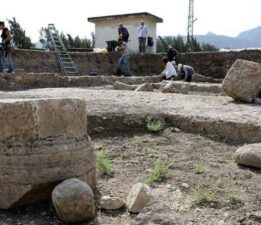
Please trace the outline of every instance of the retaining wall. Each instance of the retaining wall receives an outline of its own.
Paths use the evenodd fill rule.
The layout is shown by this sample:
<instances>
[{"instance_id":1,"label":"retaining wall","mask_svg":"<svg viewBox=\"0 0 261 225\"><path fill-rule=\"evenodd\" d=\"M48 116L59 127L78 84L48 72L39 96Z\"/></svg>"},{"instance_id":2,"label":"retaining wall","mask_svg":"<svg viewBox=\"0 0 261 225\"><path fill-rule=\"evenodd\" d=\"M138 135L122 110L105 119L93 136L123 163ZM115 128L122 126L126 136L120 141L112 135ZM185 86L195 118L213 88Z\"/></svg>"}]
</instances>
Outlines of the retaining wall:
<instances>
[{"instance_id":1,"label":"retaining wall","mask_svg":"<svg viewBox=\"0 0 261 225\"><path fill-rule=\"evenodd\" d=\"M217 78L224 78L228 70L236 59L244 59L261 63L261 51L255 50L248 51L232 52L221 52L205 53L207 52L181 54L176 62L190 65L194 67L197 73L208 76L211 76ZM100 75L115 74L116 66L120 57L120 53L109 53L105 54L101 53L88 53L72 52L71 55L81 75L87 75L91 70L95 70ZM15 67L23 69L27 72L33 72L37 73L44 72L55 73L60 72L55 54L52 52L32 51L26 50L17 50L13 55ZM131 55L130 64L134 75L146 75L159 74L163 69L161 62L161 58L166 54L147 54L143 55L135 54Z\"/></svg>"}]
</instances>

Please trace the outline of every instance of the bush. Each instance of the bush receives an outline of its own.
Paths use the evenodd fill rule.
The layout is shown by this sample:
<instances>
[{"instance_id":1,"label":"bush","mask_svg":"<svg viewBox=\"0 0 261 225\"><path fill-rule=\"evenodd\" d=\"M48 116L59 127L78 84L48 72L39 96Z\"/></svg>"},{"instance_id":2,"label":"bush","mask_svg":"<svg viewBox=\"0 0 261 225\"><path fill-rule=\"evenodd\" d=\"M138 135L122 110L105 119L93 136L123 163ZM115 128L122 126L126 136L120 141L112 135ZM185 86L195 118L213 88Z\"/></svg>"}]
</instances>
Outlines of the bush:
<instances>
[{"instance_id":1,"label":"bush","mask_svg":"<svg viewBox=\"0 0 261 225\"><path fill-rule=\"evenodd\" d=\"M170 169L169 171L168 165L167 167L162 159L158 159L155 164L149 176L145 181L146 184L151 184L155 182L161 182L165 180L171 176Z\"/></svg>"},{"instance_id":2,"label":"bush","mask_svg":"<svg viewBox=\"0 0 261 225\"><path fill-rule=\"evenodd\" d=\"M147 120L147 128L150 132L155 133L160 133L164 128L164 123L162 121L153 119L152 117L148 117Z\"/></svg>"},{"instance_id":3,"label":"bush","mask_svg":"<svg viewBox=\"0 0 261 225\"><path fill-rule=\"evenodd\" d=\"M204 166L201 164L197 164L196 163L195 168L194 170L195 174L200 174L204 173Z\"/></svg>"},{"instance_id":4,"label":"bush","mask_svg":"<svg viewBox=\"0 0 261 225\"><path fill-rule=\"evenodd\" d=\"M163 131L162 136L167 139L171 139L172 129L171 128L167 128Z\"/></svg>"},{"instance_id":5,"label":"bush","mask_svg":"<svg viewBox=\"0 0 261 225\"><path fill-rule=\"evenodd\" d=\"M237 205L237 204L241 203L241 199L238 197L234 195L229 195L227 198L229 202L233 205Z\"/></svg>"},{"instance_id":6,"label":"bush","mask_svg":"<svg viewBox=\"0 0 261 225\"><path fill-rule=\"evenodd\" d=\"M211 203L213 201L214 195L212 191L211 190L207 191L199 187L197 187L193 189L193 201L196 205L197 204L201 205Z\"/></svg>"},{"instance_id":7,"label":"bush","mask_svg":"<svg viewBox=\"0 0 261 225\"><path fill-rule=\"evenodd\" d=\"M104 149L103 149L98 153L97 158L97 163L98 167L102 174L109 174L112 170L113 166L109 159L108 158L108 151Z\"/></svg>"}]
</instances>

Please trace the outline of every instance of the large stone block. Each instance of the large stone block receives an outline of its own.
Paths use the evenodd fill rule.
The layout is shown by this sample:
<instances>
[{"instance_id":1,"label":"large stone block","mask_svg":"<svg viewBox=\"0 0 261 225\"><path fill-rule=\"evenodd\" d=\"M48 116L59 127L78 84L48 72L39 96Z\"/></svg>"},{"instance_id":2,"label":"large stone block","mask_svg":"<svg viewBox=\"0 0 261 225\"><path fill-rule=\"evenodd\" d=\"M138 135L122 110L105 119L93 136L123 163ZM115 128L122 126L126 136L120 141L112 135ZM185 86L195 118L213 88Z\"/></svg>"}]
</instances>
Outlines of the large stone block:
<instances>
[{"instance_id":1,"label":"large stone block","mask_svg":"<svg viewBox=\"0 0 261 225\"><path fill-rule=\"evenodd\" d=\"M228 72L223 82L223 89L226 93L226 94L230 96L236 100L238 100L246 102L252 102L255 97L257 97L261 90L261 64L245 60L238 59L232 66Z\"/></svg>"},{"instance_id":2,"label":"large stone block","mask_svg":"<svg viewBox=\"0 0 261 225\"><path fill-rule=\"evenodd\" d=\"M96 186L95 171L95 155L92 148L91 141L87 134L87 119L86 106L84 100L76 99L46 99L24 100L0 100L0 121L1 125L0 134L0 208L7 208L19 205L38 201L44 199L49 198L53 187L58 183L66 179L76 177L86 182L92 187Z\"/></svg>"}]
</instances>

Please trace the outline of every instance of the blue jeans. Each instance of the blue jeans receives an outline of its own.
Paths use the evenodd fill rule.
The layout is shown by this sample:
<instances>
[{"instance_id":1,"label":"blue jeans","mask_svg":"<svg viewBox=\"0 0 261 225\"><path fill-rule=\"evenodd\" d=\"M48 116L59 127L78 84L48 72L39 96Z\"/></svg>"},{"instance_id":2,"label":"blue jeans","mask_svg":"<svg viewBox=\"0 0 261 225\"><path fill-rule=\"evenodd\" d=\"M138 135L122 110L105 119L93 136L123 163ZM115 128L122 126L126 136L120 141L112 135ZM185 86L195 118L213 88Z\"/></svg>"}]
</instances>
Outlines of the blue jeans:
<instances>
[{"instance_id":1,"label":"blue jeans","mask_svg":"<svg viewBox=\"0 0 261 225\"><path fill-rule=\"evenodd\" d=\"M117 75L131 76L131 72L129 62L129 56L122 56L119 61L117 67Z\"/></svg>"},{"instance_id":2,"label":"blue jeans","mask_svg":"<svg viewBox=\"0 0 261 225\"><path fill-rule=\"evenodd\" d=\"M7 56L8 64L8 68L7 72L10 73L12 73L14 70L14 68L11 56L9 53ZM5 51L0 51L0 73L3 72L4 68L3 70L3 60L5 55Z\"/></svg>"}]
</instances>

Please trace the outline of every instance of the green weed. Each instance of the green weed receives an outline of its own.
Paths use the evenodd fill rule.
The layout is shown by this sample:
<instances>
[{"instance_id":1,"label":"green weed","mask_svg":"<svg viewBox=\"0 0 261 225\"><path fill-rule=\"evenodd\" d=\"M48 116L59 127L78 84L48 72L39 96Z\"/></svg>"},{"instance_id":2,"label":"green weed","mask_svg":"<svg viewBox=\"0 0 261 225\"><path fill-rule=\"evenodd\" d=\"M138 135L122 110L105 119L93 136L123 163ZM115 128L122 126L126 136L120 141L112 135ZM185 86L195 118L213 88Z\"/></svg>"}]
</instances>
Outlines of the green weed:
<instances>
[{"instance_id":1,"label":"green weed","mask_svg":"<svg viewBox=\"0 0 261 225\"><path fill-rule=\"evenodd\" d=\"M161 135L165 138L167 139L171 139L172 129L171 128L168 128L164 129L164 130Z\"/></svg>"},{"instance_id":2,"label":"green weed","mask_svg":"<svg viewBox=\"0 0 261 225\"><path fill-rule=\"evenodd\" d=\"M204 166L201 164L196 164L194 170L195 174L200 174L204 173Z\"/></svg>"},{"instance_id":3,"label":"green weed","mask_svg":"<svg viewBox=\"0 0 261 225\"><path fill-rule=\"evenodd\" d=\"M153 117L148 117L147 120L147 128L150 132L155 133L160 133L164 128L164 123L162 121L151 118Z\"/></svg>"},{"instance_id":4,"label":"green weed","mask_svg":"<svg viewBox=\"0 0 261 225\"><path fill-rule=\"evenodd\" d=\"M161 182L165 180L171 176L171 173L168 167L162 159L158 159L155 164L153 168L152 169L151 173L150 173L148 178L146 180L145 178L145 183L150 184L154 183L155 182Z\"/></svg>"},{"instance_id":5,"label":"green weed","mask_svg":"<svg viewBox=\"0 0 261 225\"><path fill-rule=\"evenodd\" d=\"M229 194L227 198L230 203L230 204L235 205L239 203L241 203L241 199L240 198L236 196L231 194L230 196Z\"/></svg>"},{"instance_id":6,"label":"green weed","mask_svg":"<svg viewBox=\"0 0 261 225\"><path fill-rule=\"evenodd\" d=\"M98 153L97 158L97 163L98 167L102 174L109 174L112 170L113 166L109 159L108 158L108 151L105 149L103 149Z\"/></svg>"},{"instance_id":7,"label":"green weed","mask_svg":"<svg viewBox=\"0 0 261 225\"><path fill-rule=\"evenodd\" d=\"M197 204L202 205L207 204L212 202L214 198L214 194L212 190L205 190L199 187L195 187L197 188L193 188L193 192L192 199L195 204Z\"/></svg>"}]
</instances>

